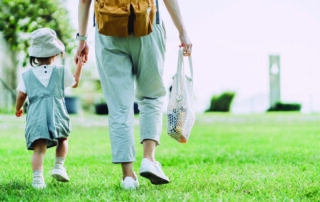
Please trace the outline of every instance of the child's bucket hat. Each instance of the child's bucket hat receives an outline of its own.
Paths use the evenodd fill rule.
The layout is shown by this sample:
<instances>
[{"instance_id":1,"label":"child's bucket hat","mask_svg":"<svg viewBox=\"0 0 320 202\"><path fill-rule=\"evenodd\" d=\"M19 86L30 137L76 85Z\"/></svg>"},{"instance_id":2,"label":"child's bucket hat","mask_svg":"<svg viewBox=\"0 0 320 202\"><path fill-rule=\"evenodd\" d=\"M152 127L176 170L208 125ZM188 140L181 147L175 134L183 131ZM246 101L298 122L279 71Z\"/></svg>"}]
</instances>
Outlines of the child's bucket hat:
<instances>
[{"instance_id":1,"label":"child's bucket hat","mask_svg":"<svg viewBox=\"0 0 320 202\"><path fill-rule=\"evenodd\" d=\"M65 48L62 42L57 38L56 33L55 31L49 28L41 28L36 30L31 33L31 42L30 46L28 50L30 56L42 58L54 56L58 54L59 54L65 50Z\"/></svg>"}]
</instances>

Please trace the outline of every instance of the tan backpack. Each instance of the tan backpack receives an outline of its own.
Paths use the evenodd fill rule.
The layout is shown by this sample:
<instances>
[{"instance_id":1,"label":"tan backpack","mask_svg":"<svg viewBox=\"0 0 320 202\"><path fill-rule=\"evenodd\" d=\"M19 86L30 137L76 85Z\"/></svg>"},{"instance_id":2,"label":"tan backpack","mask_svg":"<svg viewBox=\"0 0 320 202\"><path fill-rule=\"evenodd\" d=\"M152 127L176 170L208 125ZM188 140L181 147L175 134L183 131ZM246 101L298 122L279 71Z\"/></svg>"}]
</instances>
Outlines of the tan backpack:
<instances>
[{"instance_id":1,"label":"tan backpack","mask_svg":"<svg viewBox=\"0 0 320 202\"><path fill-rule=\"evenodd\" d=\"M98 29L100 34L109 36L113 36L128 37L132 33L137 37L148 35L152 32L152 27L157 10L157 6L153 0L95 0L95 13Z\"/></svg>"}]
</instances>

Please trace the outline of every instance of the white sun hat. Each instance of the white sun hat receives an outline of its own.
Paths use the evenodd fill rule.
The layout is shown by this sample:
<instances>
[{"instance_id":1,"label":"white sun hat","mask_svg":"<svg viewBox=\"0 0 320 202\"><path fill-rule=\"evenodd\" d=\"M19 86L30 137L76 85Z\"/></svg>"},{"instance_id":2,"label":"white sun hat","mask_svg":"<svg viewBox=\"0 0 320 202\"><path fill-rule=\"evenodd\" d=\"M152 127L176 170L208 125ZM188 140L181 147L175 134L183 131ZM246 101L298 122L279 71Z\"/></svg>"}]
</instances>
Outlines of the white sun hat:
<instances>
[{"instance_id":1,"label":"white sun hat","mask_svg":"<svg viewBox=\"0 0 320 202\"><path fill-rule=\"evenodd\" d=\"M29 55L35 57L43 58L44 57L50 57L59 54L65 50L65 47L61 41L57 38L56 33L55 31L49 28L41 28L36 30L31 33L31 41L30 46L28 49Z\"/></svg>"}]
</instances>

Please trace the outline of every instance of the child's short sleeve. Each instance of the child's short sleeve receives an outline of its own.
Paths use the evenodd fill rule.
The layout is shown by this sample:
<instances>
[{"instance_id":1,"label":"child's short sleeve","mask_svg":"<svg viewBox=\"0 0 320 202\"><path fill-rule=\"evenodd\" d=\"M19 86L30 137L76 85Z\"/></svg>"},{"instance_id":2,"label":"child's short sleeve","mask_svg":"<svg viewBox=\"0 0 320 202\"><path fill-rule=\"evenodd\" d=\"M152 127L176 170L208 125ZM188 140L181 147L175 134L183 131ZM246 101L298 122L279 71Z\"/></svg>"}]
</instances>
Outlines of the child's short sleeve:
<instances>
[{"instance_id":1,"label":"child's short sleeve","mask_svg":"<svg viewBox=\"0 0 320 202\"><path fill-rule=\"evenodd\" d=\"M17 90L22 92L25 93L26 93L26 89L24 81L22 77L22 75L20 75L19 78Z\"/></svg>"},{"instance_id":2,"label":"child's short sleeve","mask_svg":"<svg viewBox=\"0 0 320 202\"><path fill-rule=\"evenodd\" d=\"M64 88L67 88L73 86L76 82L74 77L71 72L68 68L64 67Z\"/></svg>"}]
</instances>

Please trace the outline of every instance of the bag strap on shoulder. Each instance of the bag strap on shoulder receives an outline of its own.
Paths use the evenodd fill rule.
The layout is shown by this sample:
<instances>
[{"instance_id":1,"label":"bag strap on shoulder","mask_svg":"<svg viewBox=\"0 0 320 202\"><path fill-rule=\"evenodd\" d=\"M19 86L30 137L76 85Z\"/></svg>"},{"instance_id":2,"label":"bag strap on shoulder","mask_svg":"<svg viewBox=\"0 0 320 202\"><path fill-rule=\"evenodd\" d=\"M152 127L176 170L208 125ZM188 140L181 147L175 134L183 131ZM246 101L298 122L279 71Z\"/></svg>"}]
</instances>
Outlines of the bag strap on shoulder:
<instances>
[{"instance_id":1,"label":"bag strap on shoulder","mask_svg":"<svg viewBox=\"0 0 320 202\"><path fill-rule=\"evenodd\" d=\"M156 24L160 24L160 20L159 11L159 4L158 0L156 0L156 6L157 10L156 15Z\"/></svg>"},{"instance_id":2,"label":"bag strap on shoulder","mask_svg":"<svg viewBox=\"0 0 320 202\"><path fill-rule=\"evenodd\" d=\"M93 12L93 27L95 27L96 23L95 13L95 9Z\"/></svg>"}]
</instances>

